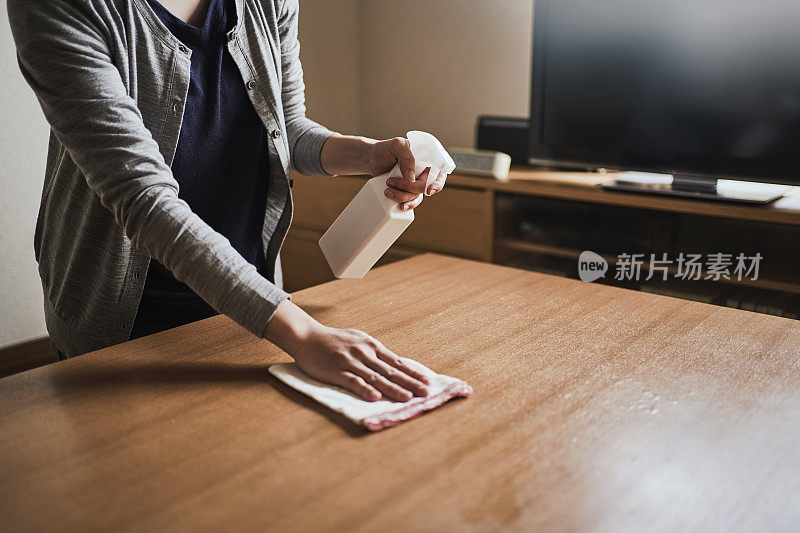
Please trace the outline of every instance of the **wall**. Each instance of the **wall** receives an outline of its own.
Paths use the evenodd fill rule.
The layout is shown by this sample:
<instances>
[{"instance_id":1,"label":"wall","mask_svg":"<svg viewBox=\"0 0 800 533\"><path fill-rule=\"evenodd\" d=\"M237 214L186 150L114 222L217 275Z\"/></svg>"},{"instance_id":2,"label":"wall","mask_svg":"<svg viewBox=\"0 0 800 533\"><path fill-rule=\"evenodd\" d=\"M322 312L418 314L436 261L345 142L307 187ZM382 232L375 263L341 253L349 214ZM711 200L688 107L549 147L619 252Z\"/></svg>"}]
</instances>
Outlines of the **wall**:
<instances>
[{"instance_id":1,"label":"wall","mask_svg":"<svg viewBox=\"0 0 800 533\"><path fill-rule=\"evenodd\" d=\"M435 134L448 146L473 146L476 117L481 114L527 116L529 107L531 33L533 14L532 0L364 0L361 4L360 34L363 59L363 81L361 88L363 134L381 138L399 135L410 129L422 129Z\"/></svg>"},{"instance_id":2,"label":"wall","mask_svg":"<svg viewBox=\"0 0 800 533\"><path fill-rule=\"evenodd\" d=\"M301 0L299 31L306 89L307 112L308 116L336 131L343 133L356 133L360 130L362 108L360 104L361 69L360 36L356 29L359 24L360 0Z\"/></svg>"},{"instance_id":3,"label":"wall","mask_svg":"<svg viewBox=\"0 0 800 533\"><path fill-rule=\"evenodd\" d=\"M434 133L450 146L473 146L476 117L481 114L528 116L529 103L531 34L533 14L533 0L301 0L300 30L309 116L335 130L383 138L404 134L408 129L422 129Z\"/></svg>"},{"instance_id":4,"label":"wall","mask_svg":"<svg viewBox=\"0 0 800 533\"><path fill-rule=\"evenodd\" d=\"M0 80L2 84L0 91L0 115L2 122L0 129L0 347L46 334L42 308L42 293L33 252L33 236L44 175L45 159L49 129L36 99L19 72L7 15L6 0L0 0Z\"/></svg>"}]
</instances>

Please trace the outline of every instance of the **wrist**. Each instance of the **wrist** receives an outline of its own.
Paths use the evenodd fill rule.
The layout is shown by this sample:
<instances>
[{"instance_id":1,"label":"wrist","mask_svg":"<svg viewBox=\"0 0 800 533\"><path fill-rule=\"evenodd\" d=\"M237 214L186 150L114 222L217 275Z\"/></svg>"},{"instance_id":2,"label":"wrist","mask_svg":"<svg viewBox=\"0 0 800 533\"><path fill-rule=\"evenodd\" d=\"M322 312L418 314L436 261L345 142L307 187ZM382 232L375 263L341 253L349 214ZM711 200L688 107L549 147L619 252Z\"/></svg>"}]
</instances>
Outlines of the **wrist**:
<instances>
[{"instance_id":1,"label":"wrist","mask_svg":"<svg viewBox=\"0 0 800 533\"><path fill-rule=\"evenodd\" d=\"M315 333L324 328L324 326L288 299L280 304L267 325L264 332L263 337L276 345L292 357L303 344Z\"/></svg>"},{"instance_id":2,"label":"wrist","mask_svg":"<svg viewBox=\"0 0 800 533\"><path fill-rule=\"evenodd\" d=\"M373 171L372 158L372 153L374 146L378 141L364 137L358 137L355 144L356 150L356 155L354 159L357 161L358 169L358 174L363 174L372 175Z\"/></svg>"}]
</instances>

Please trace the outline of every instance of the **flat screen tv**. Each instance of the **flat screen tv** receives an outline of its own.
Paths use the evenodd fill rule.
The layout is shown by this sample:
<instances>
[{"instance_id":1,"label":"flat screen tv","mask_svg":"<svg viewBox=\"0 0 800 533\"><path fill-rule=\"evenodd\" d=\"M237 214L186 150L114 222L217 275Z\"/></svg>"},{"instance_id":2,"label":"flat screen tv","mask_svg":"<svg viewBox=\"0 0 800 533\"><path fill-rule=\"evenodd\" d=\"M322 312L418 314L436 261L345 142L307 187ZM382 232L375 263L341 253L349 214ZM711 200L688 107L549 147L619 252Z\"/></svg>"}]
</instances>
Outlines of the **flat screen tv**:
<instances>
[{"instance_id":1,"label":"flat screen tv","mask_svg":"<svg viewBox=\"0 0 800 533\"><path fill-rule=\"evenodd\" d=\"M534 14L530 162L670 174L677 178L674 194L713 196L717 178L800 185L800 0L535 0Z\"/></svg>"}]
</instances>

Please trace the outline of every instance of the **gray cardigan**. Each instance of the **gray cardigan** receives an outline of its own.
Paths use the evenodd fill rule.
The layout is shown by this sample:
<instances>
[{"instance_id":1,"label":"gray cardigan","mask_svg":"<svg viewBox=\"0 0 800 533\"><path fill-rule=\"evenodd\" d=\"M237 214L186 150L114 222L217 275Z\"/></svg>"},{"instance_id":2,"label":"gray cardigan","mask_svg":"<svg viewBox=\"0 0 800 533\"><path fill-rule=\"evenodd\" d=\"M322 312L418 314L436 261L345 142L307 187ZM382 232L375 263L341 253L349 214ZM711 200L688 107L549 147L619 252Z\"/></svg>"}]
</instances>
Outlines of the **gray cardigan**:
<instances>
[{"instance_id":1,"label":"gray cardigan","mask_svg":"<svg viewBox=\"0 0 800 533\"><path fill-rule=\"evenodd\" d=\"M291 221L290 164L304 174L323 174L319 153L330 131L305 117L304 88L297 35L298 0L236 0L237 24L229 34L228 49L239 68L253 104L269 133L270 183L262 237L268 263L275 273L275 285L261 276L225 239L200 219L178 195L178 185L169 169L177 144L188 87L191 52L162 25L145 0L8 0L8 11L22 73L35 92L51 128L45 182L33 245L43 286L46 323L54 346L69 357L127 340L136 314L151 256L157 259L217 310L260 337L278 305L289 296L281 288L278 254Z\"/></svg>"}]
</instances>

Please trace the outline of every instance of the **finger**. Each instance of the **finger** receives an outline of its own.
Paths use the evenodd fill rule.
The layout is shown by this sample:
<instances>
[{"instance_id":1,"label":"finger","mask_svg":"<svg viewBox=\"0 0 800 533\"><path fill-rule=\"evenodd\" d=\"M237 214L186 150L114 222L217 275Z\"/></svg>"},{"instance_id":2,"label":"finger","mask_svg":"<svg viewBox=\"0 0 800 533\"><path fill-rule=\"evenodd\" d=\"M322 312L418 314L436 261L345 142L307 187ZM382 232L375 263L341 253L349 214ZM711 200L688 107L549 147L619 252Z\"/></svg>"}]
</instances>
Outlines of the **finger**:
<instances>
[{"instance_id":1,"label":"finger","mask_svg":"<svg viewBox=\"0 0 800 533\"><path fill-rule=\"evenodd\" d=\"M415 159L411 151L410 143L407 139L400 137L393 139L392 148L394 156L397 158L399 167L404 178L409 182L414 182L416 177L415 174Z\"/></svg>"},{"instance_id":2,"label":"finger","mask_svg":"<svg viewBox=\"0 0 800 533\"><path fill-rule=\"evenodd\" d=\"M360 377L368 384L382 393L384 397L391 400L404 402L410 400L414 395L412 391L408 390L389 380L377 372L369 368L361 361L355 361L350 368L350 372Z\"/></svg>"},{"instance_id":3,"label":"finger","mask_svg":"<svg viewBox=\"0 0 800 533\"><path fill-rule=\"evenodd\" d=\"M414 200L405 202L400 205L401 210L406 211L413 209L420 205L423 199L423 194L419 194Z\"/></svg>"},{"instance_id":4,"label":"finger","mask_svg":"<svg viewBox=\"0 0 800 533\"><path fill-rule=\"evenodd\" d=\"M424 192L428 174L428 168L420 174L419 179L413 183L409 183L406 179L400 178L390 178L386 181L387 186L399 190L420 194Z\"/></svg>"},{"instance_id":5,"label":"finger","mask_svg":"<svg viewBox=\"0 0 800 533\"><path fill-rule=\"evenodd\" d=\"M447 177L448 175L441 171L435 181L431 183L428 187L428 195L430 196L439 192L444 188Z\"/></svg>"},{"instance_id":6,"label":"finger","mask_svg":"<svg viewBox=\"0 0 800 533\"><path fill-rule=\"evenodd\" d=\"M399 203L408 202L415 200L419 195L418 193L412 193L401 191L391 188L387 188L384 192L385 196Z\"/></svg>"},{"instance_id":7,"label":"finger","mask_svg":"<svg viewBox=\"0 0 800 533\"><path fill-rule=\"evenodd\" d=\"M425 196L430 196L432 193L433 187L439 176L442 173L437 169L429 168L429 173L425 182L426 184L426 188L424 192Z\"/></svg>"},{"instance_id":8,"label":"finger","mask_svg":"<svg viewBox=\"0 0 800 533\"><path fill-rule=\"evenodd\" d=\"M427 385L431 383L430 379L426 375L411 367L406 363L396 354L381 344L380 345L376 352L379 359L391 366Z\"/></svg>"},{"instance_id":9,"label":"finger","mask_svg":"<svg viewBox=\"0 0 800 533\"><path fill-rule=\"evenodd\" d=\"M428 393L428 389L422 382L376 358L370 357L361 360L367 367L383 376L387 379L406 390L410 391L416 396L426 397Z\"/></svg>"},{"instance_id":10,"label":"finger","mask_svg":"<svg viewBox=\"0 0 800 533\"><path fill-rule=\"evenodd\" d=\"M331 379L326 380L347 390L367 401L376 401L382 398L382 394L378 390L365 382L363 378L350 372L336 372Z\"/></svg>"},{"instance_id":11,"label":"finger","mask_svg":"<svg viewBox=\"0 0 800 533\"><path fill-rule=\"evenodd\" d=\"M428 174L429 174L429 169L425 169L414 183L410 183L405 179L396 177L388 178L386 184L390 187L400 190L417 193L419 194L424 192Z\"/></svg>"}]
</instances>

